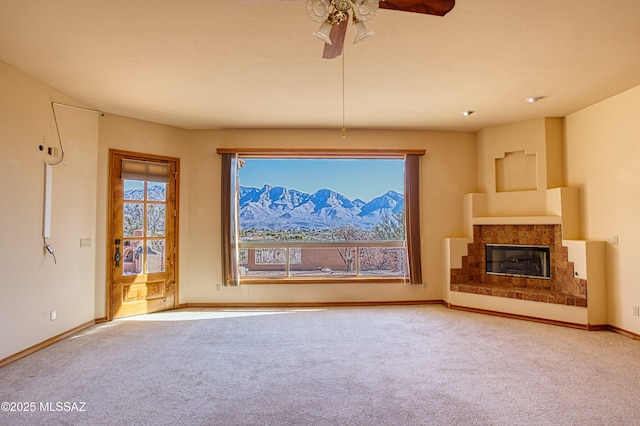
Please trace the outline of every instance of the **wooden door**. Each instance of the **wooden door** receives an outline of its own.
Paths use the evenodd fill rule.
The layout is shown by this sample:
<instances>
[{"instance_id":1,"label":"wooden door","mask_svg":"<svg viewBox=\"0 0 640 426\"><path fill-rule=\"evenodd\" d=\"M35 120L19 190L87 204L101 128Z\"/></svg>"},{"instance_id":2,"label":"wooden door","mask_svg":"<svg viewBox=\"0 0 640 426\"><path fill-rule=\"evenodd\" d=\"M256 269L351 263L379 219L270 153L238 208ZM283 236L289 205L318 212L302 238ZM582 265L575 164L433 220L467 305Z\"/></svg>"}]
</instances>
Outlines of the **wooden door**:
<instances>
[{"instance_id":1,"label":"wooden door","mask_svg":"<svg viewBox=\"0 0 640 426\"><path fill-rule=\"evenodd\" d=\"M109 277L109 319L173 309L178 306L176 282L177 272L177 190L179 159L138 154L112 150L110 154L110 202Z\"/></svg>"}]
</instances>

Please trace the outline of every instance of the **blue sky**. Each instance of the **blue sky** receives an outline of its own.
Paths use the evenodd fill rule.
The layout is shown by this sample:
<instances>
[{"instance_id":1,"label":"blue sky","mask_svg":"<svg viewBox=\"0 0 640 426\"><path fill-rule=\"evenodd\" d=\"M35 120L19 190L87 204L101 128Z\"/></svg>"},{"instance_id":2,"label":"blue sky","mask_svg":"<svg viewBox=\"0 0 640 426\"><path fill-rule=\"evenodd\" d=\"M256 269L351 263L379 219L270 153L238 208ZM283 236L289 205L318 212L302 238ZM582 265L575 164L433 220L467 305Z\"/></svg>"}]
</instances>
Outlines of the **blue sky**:
<instances>
[{"instance_id":1,"label":"blue sky","mask_svg":"<svg viewBox=\"0 0 640 426\"><path fill-rule=\"evenodd\" d=\"M266 184L273 186L282 186L311 194L321 188L331 189L351 199L359 198L367 202L391 190L404 193L404 160L400 159L279 159L243 158L247 164L239 171L240 185L260 188Z\"/></svg>"}]
</instances>

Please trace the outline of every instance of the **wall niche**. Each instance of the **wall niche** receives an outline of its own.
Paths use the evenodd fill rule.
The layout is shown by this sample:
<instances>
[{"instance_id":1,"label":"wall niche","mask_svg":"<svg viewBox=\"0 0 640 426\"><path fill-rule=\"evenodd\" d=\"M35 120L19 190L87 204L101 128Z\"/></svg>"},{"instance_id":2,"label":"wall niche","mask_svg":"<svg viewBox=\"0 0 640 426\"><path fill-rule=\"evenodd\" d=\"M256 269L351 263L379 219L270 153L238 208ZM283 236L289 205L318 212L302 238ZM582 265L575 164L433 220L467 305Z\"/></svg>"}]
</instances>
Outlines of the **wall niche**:
<instances>
[{"instance_id":1,"label":"wall niche","mask_svg":"<svg viewBox=\"0 0 640 426\"><path fill-rule=\"evenodd\" d=\"M538 189L537 178L537 159L536 154L527 154L523 149L522 151L508 152L504 153L504 157L495 159L495 184L496 192L527 191L532 190L534 191Z\"/></svg>"}]
</instances>

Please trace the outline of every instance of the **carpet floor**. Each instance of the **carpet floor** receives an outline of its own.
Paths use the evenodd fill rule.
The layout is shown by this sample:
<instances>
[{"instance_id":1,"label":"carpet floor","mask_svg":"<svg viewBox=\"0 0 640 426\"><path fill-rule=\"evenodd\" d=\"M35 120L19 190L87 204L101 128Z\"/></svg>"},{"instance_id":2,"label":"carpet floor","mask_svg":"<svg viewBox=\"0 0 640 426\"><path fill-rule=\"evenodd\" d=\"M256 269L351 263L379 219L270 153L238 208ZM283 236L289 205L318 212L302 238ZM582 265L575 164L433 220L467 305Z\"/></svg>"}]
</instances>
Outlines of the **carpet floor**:
<instances>
[{"instance_id":1,"label":"carpet floor","mask_svg":"<svg viewBox=\"0 0 640 426\"><path fill-rule=\"evenodd\" d=\"M0 425L355 425L640 425L640 342L609 331L586 331L447 309L438 305L293 309L187 309L122 319L96 326L0 369Z\"/></svg>"}]
</instances>

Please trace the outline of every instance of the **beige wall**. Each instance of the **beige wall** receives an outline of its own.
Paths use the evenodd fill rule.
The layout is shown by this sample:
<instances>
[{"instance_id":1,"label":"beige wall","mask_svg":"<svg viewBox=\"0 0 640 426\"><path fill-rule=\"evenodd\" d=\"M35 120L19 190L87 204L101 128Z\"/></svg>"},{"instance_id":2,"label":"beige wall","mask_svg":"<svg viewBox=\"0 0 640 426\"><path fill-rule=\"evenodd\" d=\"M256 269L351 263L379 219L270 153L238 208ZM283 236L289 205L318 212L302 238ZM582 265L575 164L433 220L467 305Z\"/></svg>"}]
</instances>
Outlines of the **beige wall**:
<instances>
[{"instance_id":1,"label":"beige wall","mask_svg":"<svg viewBox=\"0 0 640 426\"><path fill-rule=\"evenodd\" d=\"M0 143L2 150L0 173L2 201L0 212L0 261L2 272L0 280L0 359L4 358L94 319L95 281L95 255L97 156L97 140L98 114L61 107L56 107L65 154L63 163L53 167L51 235L48 241L55 251L57 263L43 249L44 160L54 161L38 149L39 144L59 148L53 116L51 102L81 105L76 101L0 62ZM91 238L91 247L80 247L80 239ZM57 320L49 321L50 310L57 310Z\"/></svg>"},{"instance_id":2,"label":"beige wall","mask_svg":"<svg viewBox=\"0 0 640 426\"><path fill-rule=\"evenodd\" d=\"M189 131L123 117L106 115L100 122L98 185L101 190L98 200L98 259L96 279L96 317L105 317L105 281L106 235L108 153L110 148L178 157L181 162L180 190L179 303L249 303L440 300L442 296L442 258L441 241L444 236L462 231L462 194L475 188L475 135L470 133L454 133L407 131L349 131L347 139L342 139L340 130L223 130ZM422 161L423 212L422 222L423 232L423 273L427 286L377 285L248 285L235 288L222 287L222 275L220 225L220 158L216 151L218 147L305 148L390 148L427 149Z\"/></svg>"},{"instance_id":3,"label":"beige wall","mask_svg":"<svg viewBox=\"0 0 640 426\"><path fill-rule=\"evenodd\" d=\"M404 300L442 300L442 238L448 235L462 232L462 194L475 188L475 135L468 133L449 133L418 131L369 131L349 130L346 139L342 139L339 129L332 130L238 130L194 131L190 132L188 166L182 169L189 177L189 235L182 234L189 242L189 256L181 256L181 303L198 302L225 303L295 302L387 301ZM376 284L302 285L246 285L238 288L220 287L222 276L220 228L220 159L216 152L217 147L303 148L389 148L426 149L427 153L422 160L422 187L423 275L427 286L412 286Z\"/></svg>"},{"instance_id":4,"label":"beige wall","mask_svg":"<svg viewBox=\"0 0 640 426\"><path fill-rule=\"evenodd\" d=\"M100 121L98 152L98 186L99 190L97 202L97 257L95 286L96 290L95 306L96 318L104 318L106 314L106 293L107 243L108 176L109 150L113 149L180 158L182 170L189 166L183 161L188 151L188 131L177 128L114 115L106 114ZM184 237L179 239L179 253L182 258L188 257L189 210L188 205L188 174L181 173L179 195L180 220L179 229L180 235ZM181 275L177 278L182 282Z\"/></svg>"},{"instance_id":5,"label":"beige wall","mask_svg":"<svg viewBox=\"0 0 640 426\"><path fill-rule=\"evenodd\" d=\"M640 108L640 86L566 117L565 153L567 185L581 187L581 220L585 239L606 241L606 273L607 281L609 324L640 335L640 317L634 317L632 307L640 305L640 279L637 266L640 253L638 242L640 234L640 122L635 114ZM611 244L615 235L618 239L618 245Z\"/></svg>"},{"instance_id":6,"label":"beige wall","mask_svg":"<svg viewBox=\"0 0 640 426\"><path fill-rule=\"evenodd\" d=\"M486 194L486 210L482 215L491 216L543 216L547 214L547 189L563 186L562 139L562 118L542 118L533 120L491 127L478 131L478 179L480 191ZM516 182L528 182L532 185L524 185L524 189L499 192L500 180L516 181L515 187L521 186ZM515 164L503 170L501 175L497 173L501 162L515 161L510 155L520 159ZM518 172L525 172L526 176L518 176ZM524 164L525 157L530 163Z\"/></svg>"}]
</instances>

